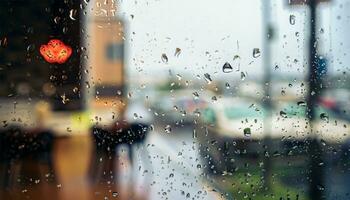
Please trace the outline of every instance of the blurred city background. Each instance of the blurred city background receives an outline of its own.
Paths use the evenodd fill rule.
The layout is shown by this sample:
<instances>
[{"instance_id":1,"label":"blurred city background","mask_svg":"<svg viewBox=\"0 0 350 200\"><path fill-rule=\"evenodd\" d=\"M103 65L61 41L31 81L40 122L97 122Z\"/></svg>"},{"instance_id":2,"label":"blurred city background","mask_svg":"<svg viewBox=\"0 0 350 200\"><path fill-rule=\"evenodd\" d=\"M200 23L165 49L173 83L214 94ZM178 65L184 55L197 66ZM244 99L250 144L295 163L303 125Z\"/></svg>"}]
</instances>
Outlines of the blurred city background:
<instances>
[{"instance_id":1,"label":"blurred city background","mask_svg":"<svg viewBox=\"0 0 350 200\"><path fill-rule=\"evenodd\" d=\"M219 1L199 0L149 0L145 1L109 0L2 0L0 7L0 199L209 199L346 200L350 199L350 128L350 56L350 42L347 38L350 31L350 0L223 0Z\"/></svg>"}]
</instances>

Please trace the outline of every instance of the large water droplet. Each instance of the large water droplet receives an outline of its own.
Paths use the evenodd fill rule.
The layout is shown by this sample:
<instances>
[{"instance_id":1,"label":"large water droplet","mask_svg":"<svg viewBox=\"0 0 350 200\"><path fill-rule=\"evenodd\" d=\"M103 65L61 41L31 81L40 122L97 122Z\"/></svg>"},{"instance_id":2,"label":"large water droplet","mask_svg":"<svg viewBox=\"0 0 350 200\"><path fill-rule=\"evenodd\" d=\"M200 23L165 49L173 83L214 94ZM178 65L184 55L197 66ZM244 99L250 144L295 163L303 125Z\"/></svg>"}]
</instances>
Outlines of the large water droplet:
<instances>
[{"instance_id":1,"label":"large water droplet","mask_svg":"<svg viewBox=\"0 0 350 200\"><path fill-rule=\"evenodd\" d=\"M57 25L58 24L61 18L58 16L57 15L54 19L54 21Z\"/></svg>"},{"instance_id":2,"label":"large water droplet","mask_svg":"<svg viewBox=\"0 0 350 200\"><path fill-rule=\"evenodd\" d=\"M290 15L289 17L289 21L291 25L295 25L295 20L296 20L294 15Z\"/></svg>"},{"instance_id":3,"label":"large water droplet","mask_svg":"<svg viewBox=\"0 0 350 200\"><path fill-rule=\"evenodd\" d=\"M208 84L210 84L212 81L210 74L206 73L205 72L204 77L205 79Z\"/></svg>"},{"instance_id":4,"label":"large water droplet","mask_svg":"<svg viewBox=\"0 0 350 200\"><path fill-rule=\"evenodd\" d=\"M165 63L168 63L168 58L166 54L164 52L161 56L161 60Z\"/></svg>"},{"instance_id":5,"label":"large water droplet","mask_svg":"<svg viewBox=\"0 0 350 200\"><path fill-rule=\"evenodd\" d=\"M243 131L245 137L250 137L251 135L251 129L248 127L249 128L245 128Z\"/></svg>"},{"instance_id":6,"label":"large water droplet","mask_svg":"<svg viewBox=\"0 0 350 200\"><path fill-rule=\"evenodd\" d=\"M222 69L224 73L229 73L233 71L233 69L231 65L229 64L231 63L226 62L223 66L223 68Z\"/></svg>"},{"instance_id":7,"label":"large water droplet","mask_svg":"<svg viewBox=\"0 0 350 200\"><path fill-rule=\"evenodd\" d=\"M320 116L321 119L328 122L329 121L329 117L327 113L321 113Z\"/></svg>"},{"instance_id":8,"label":"large water droplet","mask_svg":"<svg viewBox=\"0 0 350 200\"><path fill-rule=\"evenodd\" d=\"M112 195L113 197L117 197L119 195L118 192L113 192Z\"/></svg>"},{"instance_id":9,"label":"large water droplet","mask_svg":"<svg viewBox=\"0 0 350 200\"><path fill-rule=\"evenodd\" d=\"M172 130L170 125L166 125L165 127L165 131L166 133L170 133Z\"/></svg>"},{"instance_id":10,"label":"large water droplet","mask_svg":"<svg viewBox=\"0 0 350 200\"><path fill-rule=\"evenodd\" d=\"M284 118L287 118L287 113L283 111L280 111L280 116Z\"/></svg>"},{"instance_id":11,"label":"large water droplet","mask_svg":"<svg viewBox=\"0 0 350 200\"><path fill-rule=\"evenodd\" d=\"M306 102L304 101L298 101L297 104L299 106L306 106Z\"/></svg>"},{"instance_id":12,"label":"large water droplet","mask_svg":"<svg viewBox=\"0 0 350 200\"><path fill-rule=\"evenodd\" d=\"M239 55L235 55L233 58L233 65L236 66L237 69L235 70L238 71L240 70L240 61L241 59Z\"/></svg>"},{"instance_id":13,"label":"large water droplet","mask_svg":"<svg viewBox=\"0 0 350 200\"><path fill-rule=\"evenodd\" d=\"M260 57L261 53L260 49L258 48L254 48L253 51L253 57L256 58Z\"/></svg>"},{"instance_id":14,"label":"large water droplet","mask_svg":"<svg viewBox=\"0 0 350 200\"><path fill-rule=\"evenodd\" d=\"M75 18L77 11L75 9L71 9L69 15L70 19L75 20L73 21L77 20Z\"/></svg>"},{"instance_id":15,"label":"large water droplet","mask_svg":"<svg viewBox=\"0 0 350 200\"><path fill-rule=\"evenodd\" d=\"M194 139L197 138L197 134L196 129L193 129L193 134L192 135Z\"/></svg>"},{"instance_id":16,"label":"large water droplet","mask_svg":"<svg viewBox=\"0 0 350 200\"><path fill-rule=\"evenodd\" d=\"M174 56L178 57L181 53L181 49L180 48L176 48L175 51Z\"/></svg>"}]
</instances>

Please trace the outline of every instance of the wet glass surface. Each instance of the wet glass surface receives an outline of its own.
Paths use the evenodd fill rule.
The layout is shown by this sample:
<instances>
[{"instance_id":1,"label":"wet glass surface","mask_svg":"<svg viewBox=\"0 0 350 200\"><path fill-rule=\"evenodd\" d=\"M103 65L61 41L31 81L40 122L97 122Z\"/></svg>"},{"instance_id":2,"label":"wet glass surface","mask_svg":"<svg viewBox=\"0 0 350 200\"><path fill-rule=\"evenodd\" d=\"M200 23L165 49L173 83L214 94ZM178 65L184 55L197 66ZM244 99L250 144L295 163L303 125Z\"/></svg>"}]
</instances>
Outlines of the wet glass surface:
<instances>
[{"instance_id":1,"label":"wet glass surface","mask_svg":"<svg viewBox=\"0 0 350 200\"><path fill-rule=\"evenodd\" d=\"M110 0L7 0L0 3L0 199L212 199L345 200L350 199L350 191L348 186L350 157L349 127L350 119L349 56L350 42L348 38L350 0L270 0L224 0L220 1L196 0L162 0L140 1Z\"/></svg>"}]
</instances>

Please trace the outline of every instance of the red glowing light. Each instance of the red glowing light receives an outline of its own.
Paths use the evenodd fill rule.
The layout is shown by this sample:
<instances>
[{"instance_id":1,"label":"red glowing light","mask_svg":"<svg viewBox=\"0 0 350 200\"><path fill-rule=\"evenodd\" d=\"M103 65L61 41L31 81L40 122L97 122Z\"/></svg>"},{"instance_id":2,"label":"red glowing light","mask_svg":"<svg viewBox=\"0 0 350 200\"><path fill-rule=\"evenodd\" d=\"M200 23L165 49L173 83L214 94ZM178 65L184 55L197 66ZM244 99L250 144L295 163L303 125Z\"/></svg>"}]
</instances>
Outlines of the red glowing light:
<instances>
[{"instance_id":1,"label":"red glowing light","mask_svg":"<svg viewBox=\"0 0 350 200\"><path fill-rule=\"evenodd\" d=\"M67 45L65 45L61 40L55 39L53 39L49 41L48 44L41 45L40 50L41 55L42 55L47 62L52 63L57 63L62 64L66 62L71 55L72 51L71 47Z\"/></svg>"}]
</instances>

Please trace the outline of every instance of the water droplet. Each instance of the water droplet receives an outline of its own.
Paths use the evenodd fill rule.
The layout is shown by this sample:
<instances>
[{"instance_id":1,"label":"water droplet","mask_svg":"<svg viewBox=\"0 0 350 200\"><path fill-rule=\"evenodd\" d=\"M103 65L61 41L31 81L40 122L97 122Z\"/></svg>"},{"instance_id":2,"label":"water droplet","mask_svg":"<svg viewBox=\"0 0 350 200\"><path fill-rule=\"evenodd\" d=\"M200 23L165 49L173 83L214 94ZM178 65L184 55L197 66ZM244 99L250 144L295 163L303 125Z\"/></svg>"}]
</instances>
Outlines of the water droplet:
<instances>
[{"instance_id":1,"label":"water droplet","mask_svg":"<svg viewBox=\"0 0 350 200\"><path fill-rule=\"evenodd\" d=\"M295 21L296 19L294 15L290 15L289 17L289 21L291 25L295 25Z\"/></svg>"},{"instance_id":2,"label":"water droplet","mask_svg":"<svg viewBox=\"0 0 350 200\"><path fill-rule=\"evenodd\" d=\"M256 58L260 57L261 53L260 49L258 48L254 48L253 51L253 57Z\"/></svg>"},{"instance_id":3,"label":"water droplet","mask_svg":"<svg viewBox=\"0 0 350 200\"><path fill-rule=\"evenodd\" d=\"M240 59L241 59L239 55L235 55L233 58L233 65L236 66L237 69L235 70L238 71L240 70Z\"/></svg>"},{"instance_id":4,"label":"water droplet","mask_svg":"<svg viewBox=\"0 0 350 200\"><path fill-rule=\"evenodd\" d=\"M63 27L62 31L65 35L68 31L68 27Z\"/></svg>"},{"instance_id":5,"label":"water droplet","mask_svg":"<svg viewBox=\"0 0 350 200\"><path fill-rule=\"evenodd\" d=\"M57 15L54 19L54 21L57 25L59 23L60 19L59 15L58 17Z\"/></svg>"},{"instance_id":6,"label":"water droplet","mask_svg":"<svg viewBox=\"0 0 350 200\"><path fill-rule=\"evenodd\" d=\"M298 101L297 104L299 106L306 106L306 102L304 101Z\"/></svg>"},{"instance_id":7,"label":"water droplet","mask_svg":"<svg viewBox=\"0 0 350 200\"><path fill-rule=\"evenodd\" d=\"M193 129L192 136L194 139L197 138L197 134L196 129Z\"/></svg>"},{"instance_id":8,"label":"water droplet","mask_svg":"<svg viewBox=\"0 0 350 200\"><path fill-rule=\"evenodd\" d=\"M324 33L324 29L322 28L321 27L319 31L322 35Z\"/></svg>"},{"instance_id":9,"label":"water droplet","mask_svg":"<svg viewBox=\"0 0 350 200\"><path fill-rule=\"evenodd\" d=\"M225 85L226 89L230 89L230 87L229 83L226 82Z\"/></svg>"},{"instance_id":10,"label":"water droplet","mask_svg":"<svg viewBox=\"0 0 350 200\"><path fill-rule=\"evenodd\" d=\"M210 74L206 73L205 72L204 77L205 79L208 84L210 84L212 81Z\"/></svg>"},{"instance_id":11,"label":"water droplet","mask_svg":"<svg viewBox=\"0 0 350 200\"><path fill-rule=\"evenodd\" d=\"M170 133L172 130L170 125L166 125L165 127L165 131L166 133Z\"/></svg>"},{"instance_id":12,"label":"water droplet","mask_svg":"<svg viewBox=\"0 0 350 200\"><path fill-rule=\"evenodd\" d=\"M233 60L237 60L241 58L240 57L239 55L234 55Z\"/></svg>"},{"instance_id":13,"label":"water droplet","mask_svg":"<svg viewBox=\"0 0 350 200\"><path fill-rule=\"evenodd\" d=\"M70 19L71 19L75 21L77 19L74 18L77 12L75 9L71 9L69 15Z\"/></svg>"},{"instance_id":14,"label":"water droplet","mask_svg":"<svg viewBox=\"0 0 350 200\"><path fill-rule=\"evenodd\" d=\"M328 122L329 121L329 117L327 113L321 113L320 116L321 119Z\"/></svg>"},{"instance_id":15,"label":"water droplet","mask_svg":"<svg viewBox=\"0 0 350 200\"><path fill-rule=\"evenodd\" d=\"M87 89L89 89L90 88L90 84L87 80L85 83Z\"/></svg>"},{"instance_id":16,"label":"water droplet","mask_svg":"<svg viewBox=\"0 0 350 200\"><path fill-rule=\"evenodd\" d=\"M168 58L166 54L164 52L161 56L161 60L165 63L168 63Z\"/></svg>"},{"instance_id":17,"label":"water droplet","mask_svg":"<svg viewBox=\"0 0 350 200\"><path fill-rule=\"evenodd\" d=\"M63 104L64 104L68 103L69 99L67 98L65 93L62 95L61 96L62 100L61 100Z\"/></svg>"},{"instance_id":18,"label":"water droplet","mask_svg":"<svg viewBox=\"0 0 350 200\"><path fill-rule=\"evenodd\" d=\"M33 44L31 44L27 46L27 52L29 53L34 51L35 49L35 45Z\"/></svg>"},{"instance_id":19,"label":"water droplet","mask_svg":"<svg viewBox=\"0 0 350 200\"><path fill-rule=\"evenodd\" d=\"M246 77L245 73L243 72L241 72L241 80L244 81Z\"/></svg>"},{"instance_id":20,"label":"water droplet","mask_svg":"<svg viewBox=\"0 0 350 200\"><path fill-rule=\"evenodd\" d=\"M223 65L222 70L224 73L229 73L233 71L233 69L231 65L229 65L231 64L227 62Z\"/></svg>"},{"instance_id":21,"label":"water droplet","mask_svg":"<svg viewBox=\"0 0 350 200\"><path fill-rule=\"evenodd\" d=\"M287 118L287 113L283 111L280 111L280 116L284 118Z\"/></svg>"},{"instance_id":22,"label":"water droplet","mask_svg":"<svg viewBox=\"0 0 350 200\"><path fill-rule=\"evenodd\" d=\"M193 94L194 99L198 99L199 98L199 94L196 92L191 93Z\"/></svg>"},{"instance_id":23,"label":"water droplet","mask_svg":"<svg viewBox=\"0 0 350 200\"><path fill-rule=\"evenodd\" d=\"M243 131L245 137L250 137L251 135L251 129L248 127L249 128L245 128Z\"/></svg>"},{"instance_id":24,"label":"water droplet","mask_svg":"<svg viewBox=\"0 0 350 200\"><path fill-rule=\"evenodd\" d=\"M73 90L74 93L77 93L79 91L78 87L74 87Z\"/></svg>"},{"instance_id":25,"label":"water droplet","mask_svg":"<svg viewBox=\"0 0 350 200\"><path fill-rule=\"evenodd\" d=\"M289 15L289 23L292 25L296 24L295 23L295 15Z\"/></svg>"},{"instance_id":26,"label":"water droplet","mask_svg":"<svg viewBox=\"0 0 350 200\"><path fill-rule=\"evenodd\" d=\"M321 185L318 184L317 187L317 189L321 191L325 190L325 187Z\"/></svg>"},{"instance_id":27,"label":"water droplet","mask_svg":"<svg viewBox=\"0 0 350 200\"><path fill-rule=\"evenodd\" d=\"M180 74L176 74L176 77L179 79L177 80L182 80L182 76Z\"/></svg>"},{"instance_id":28,"label":"water droplet","mask_svg":"<svg viewBox=\"0 0 350 200\"><path fill-rule=\"evenodd\" d=\"M119 195L118 192L113 192L112 195L113 197L117 197Z\"/></svg>"},{"instance_id":29,"label":"water droplet","mask_svg":"<svg viewBox=\"0 0 350 200\"><path fill-rule=\"evenodd\" d=\"M175 51L174 56L178 57L181 53L181 49L180 48L176 48Z\"/></svg>"}]
</instances>

